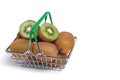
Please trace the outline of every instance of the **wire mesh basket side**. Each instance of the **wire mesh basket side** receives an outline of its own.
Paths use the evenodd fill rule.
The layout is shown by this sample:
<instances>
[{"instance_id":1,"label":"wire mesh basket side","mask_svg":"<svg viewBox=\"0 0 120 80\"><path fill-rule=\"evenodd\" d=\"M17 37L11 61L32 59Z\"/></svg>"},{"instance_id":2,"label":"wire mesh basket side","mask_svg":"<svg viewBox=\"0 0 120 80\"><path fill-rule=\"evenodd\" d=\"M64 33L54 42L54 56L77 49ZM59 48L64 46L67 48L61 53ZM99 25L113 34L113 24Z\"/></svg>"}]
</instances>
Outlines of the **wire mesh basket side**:
<instances>
[{"instance_id":1,"label":"wire mesh basket side","mask_svg":"<svg viewBox=\"0 0 120 80\"><path fill-rule=\"evenodd\" d=\"M60 70L64 69L67 62L67 59L57 58L53 57L55 58L51 57L47 57L41 56L33 55L19 54L15 53L13 54L12 55L12 59L14 59L16 63L21 65L22 66L27 67L31 67L44 69L49 70Z\"/></svg>"}]
</instances>

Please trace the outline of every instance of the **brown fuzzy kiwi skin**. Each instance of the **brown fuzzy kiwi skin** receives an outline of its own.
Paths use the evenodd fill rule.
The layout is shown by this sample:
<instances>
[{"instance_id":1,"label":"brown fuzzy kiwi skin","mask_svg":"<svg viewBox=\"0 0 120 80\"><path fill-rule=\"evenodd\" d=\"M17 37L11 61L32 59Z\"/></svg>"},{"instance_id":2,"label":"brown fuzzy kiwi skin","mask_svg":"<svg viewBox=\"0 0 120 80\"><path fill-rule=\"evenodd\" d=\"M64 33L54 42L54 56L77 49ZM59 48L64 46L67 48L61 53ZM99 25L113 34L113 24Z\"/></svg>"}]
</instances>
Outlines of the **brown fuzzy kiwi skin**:
<instances>
[{"instance_id":1,"label":"brown fuzzy kiwi skin","mask_svg":"<svg viewBox=\"0 0 120 80\"><path fill-rule=\"evenodd\" d=\"M67 58L68 56L66 52L66 54L60 53L58 53L57 57L63 58Z\"/></svg>"},{"instance_id":2,"label":"brown fuzzy kiwi skin","mask_svg":"<svg viewBox=\"0 0 120 80\"><path fill-rule=\"evenodd\" d=\"M47 42L39 42L38 44L40 49L42 50L45 56L51 56L56 57L58 55L58 51L56 46L54 44ZM44 62L47 62L45 61L49 62L53 62L53 60L54 59L50 58L45 57L45 58L42 56L37 56L37 60ZM33 54L38 54L38 49L36 45L37 44L34 44L33 49Z\"/></svg>"},{"instance_id":3,"label":"brown fuzzy kiwi skin","mask_svg":"<svg viewBox=\"0 0 120 80\"><path fill-rule=\"evenodd\" d=\"M19 53L23 53L27 51L28 47L29 40L23 39L17 39L11 43L10 47L10 51ZM33 43L31 42L30 50L32 51Z\"/></svg>"},{"instance_id":4,"label":"brown fuzzy kiwi skin","mask_svg":"<svg viewBox=\"0 0 120 80\"><path fill-rule=\"evenodd\" d=\"M74 44L74 37L70 32L66 32L64 30L62 33L61 31L58 38L55 42L56 47L57 46L59 52L61 53L65 53L66 54L67 53L73 48Z\"/></svg>"},{"instance_id":5,"label":"brown fuzzy kiwi skin","mask_svg":"<svg viewBox=\"0 0 120 80\"><path fill-rule=\"evenodd\" d=\"M17 39L20 39L21 37L20 33L18 31L17 35Z\"/></svg>"},{"instance_id":6,"label":"brown fuzzy kiwi skin","mask_svg":"<svg viewBox=\"0 0 120 80\"><path fill-rule=\"evenodd\" d=\"M65 61L61 59L56 60L58 59L54 60L54 63L61 64L63 64ZM62 58L67 58L68 57L67 54L63 54L59 53L57 56L57 57Z\"/></svg>"},{"instance_id":7,"label":"brown fuzzy kiwi skin","mask_svg":"<svg viewBox=\"0 0 120 80\"><path fill-rule=\"evenodd\" d=\"M38 44L40 49L43 51L44 55L49 56L51 56L56 57L58 53L57 47L53 44L48 42L39 42ZM36 45L37 44L34 44L33 49L33 53L36 54L38 53L38 49Z\"/></svg>"}]
</instances>

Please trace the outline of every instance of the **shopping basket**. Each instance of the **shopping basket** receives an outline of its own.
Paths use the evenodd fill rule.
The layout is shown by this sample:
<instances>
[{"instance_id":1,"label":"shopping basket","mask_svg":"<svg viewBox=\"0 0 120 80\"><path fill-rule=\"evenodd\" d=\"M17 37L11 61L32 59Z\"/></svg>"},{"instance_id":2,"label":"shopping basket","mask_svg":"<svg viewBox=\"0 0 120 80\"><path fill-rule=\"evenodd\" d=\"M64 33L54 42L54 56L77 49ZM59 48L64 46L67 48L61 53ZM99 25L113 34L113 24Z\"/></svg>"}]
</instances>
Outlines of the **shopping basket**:
<instances>
[{"instance_id":1,"label":"shopping basket","mask_svg":"<svg viewBox=\"0 0 120 80\"><path fill-rule=\"evenodd\" d=\"M68 60L69 59L71 54L74 47L73 45L73 48L66 54L68 54L67 57L63 58L59 57L46 56L39 47L38 45L38 41L36 36L35 33L36 29L44 19L46 23L46 21L48 16L49 16L51 24L53 24L52 19L50 12L46 11L48 12L45 12L41 18L33 25L31 30L30 33L28 48L28 50L24 53L19 53L10 51L10 45L6 50L6 52L11 53L12 53L11 58L18 64L25 67L29 67L41 69L46 70L56 70L58 71L64 69L66 64L67 64ZM32 37L32 35L34 35L34 39L36 44L37 44L38 50L38 54L33 54L30 50L31 43ZM74 37L75 40L73 41L76 41L76 37ZM16 37L15 40L17 39Z\"/></svg>"}]
</instances>

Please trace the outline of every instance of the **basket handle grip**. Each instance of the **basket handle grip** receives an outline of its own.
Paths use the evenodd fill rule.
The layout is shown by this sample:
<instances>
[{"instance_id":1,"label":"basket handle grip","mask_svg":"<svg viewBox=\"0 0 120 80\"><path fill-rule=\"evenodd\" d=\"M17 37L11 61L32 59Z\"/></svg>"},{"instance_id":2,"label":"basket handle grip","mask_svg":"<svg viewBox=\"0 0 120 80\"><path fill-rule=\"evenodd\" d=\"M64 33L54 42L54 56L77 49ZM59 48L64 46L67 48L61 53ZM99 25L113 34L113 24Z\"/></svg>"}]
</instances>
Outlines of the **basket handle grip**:
<instances>
[{"instance_id":1,"label":"basket handle grip","mask_svg":"<svg viewBox=\"0 0 120 80\"><path fill-rule=\"evenodd\" d=\"M45 19L46 22L47 16L48 14L50 19L51 25L53 23L52 20L52 19L51 15L49 11L46 11L42 16L32 27L30 31L29 41L30 40L32 39L32 33L36 42L37 42L37 34L36 36L35 31L41 22Z\"/></svg>"}]
</instances>

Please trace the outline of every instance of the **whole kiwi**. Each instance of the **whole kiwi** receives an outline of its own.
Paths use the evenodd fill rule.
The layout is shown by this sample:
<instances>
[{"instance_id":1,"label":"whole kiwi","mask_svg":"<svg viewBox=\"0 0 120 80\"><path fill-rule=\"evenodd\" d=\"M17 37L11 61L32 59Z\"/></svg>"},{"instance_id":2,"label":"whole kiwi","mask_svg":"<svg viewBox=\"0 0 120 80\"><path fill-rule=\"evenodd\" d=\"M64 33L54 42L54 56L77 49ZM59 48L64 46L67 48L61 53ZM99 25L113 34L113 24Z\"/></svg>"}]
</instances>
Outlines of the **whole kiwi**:
<instances>
[{"instance_id":1,"label":"whole kiwi","mask_svg":"<svg viewBox=\"0 0 120 80\"><path fill-rule=\"evenodd\" d=\"M17 39L20 39L21 37L20 33L18 31L17 35Z\"/></svg>"},{"instance_id":2,"label":"whole kiwi","mask_svg":"<svg viewBox=\"0 0 120 80\"><path fill-rule=\"evenodd\" d=\"M51 56L56 57L58 53L57 47L53 44L48 42L39 42L38 44L39 48L43 51L44 55L49 56ZM36 44L34 44L33 51L34 54L37 54L38 52L38 48Z\"/></svg>"},{"instance_id":3,"label":"whole kiwi","mask_svg":"<svg viewBox=\"0 0 120 80\"><path fill-rule=\"evenodd\" d=\"M17 39L11 43L10 47L10 51L15 52L22 53L26 52L28 48L29 40L25 39ZM32 51L33 43L31 42L30 50Z\"/></svg>"},{"instance_id":4,"label":"whole kiwi","mask_svg":"<svg viewBox=\"0 0 120 80\"><path fill-rule=\"evenodd\" d=\"M63 58L67 58L69 56L66 54L58 53L57 57Z\"/></svg>"},{"instance_id":5,"label":"whole kiwi","mask_svg":"<svg viewBox=\"0 0 120 80\"><path fill-rule=\"evenodd\" d=\"M65 53L66 54L73 48L74 44L74 36L69 32L60 32L58 39L55 41L55 45L57 46L59 52L61 53Z\"/></svg>"}]
</instances>

